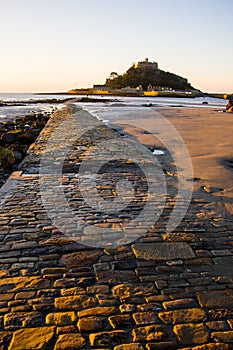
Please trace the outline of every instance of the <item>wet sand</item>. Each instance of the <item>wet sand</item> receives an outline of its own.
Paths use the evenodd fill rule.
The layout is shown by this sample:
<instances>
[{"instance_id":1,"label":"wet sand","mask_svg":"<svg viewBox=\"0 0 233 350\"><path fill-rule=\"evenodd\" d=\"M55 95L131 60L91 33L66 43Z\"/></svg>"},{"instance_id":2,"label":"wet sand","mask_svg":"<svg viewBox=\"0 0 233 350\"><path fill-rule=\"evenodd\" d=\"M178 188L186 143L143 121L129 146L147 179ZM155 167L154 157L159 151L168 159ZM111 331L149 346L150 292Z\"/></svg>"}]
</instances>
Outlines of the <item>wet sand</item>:
<instances>
[{"instance_id":1,"label":"wet sand","mask_svg":"<svg viewBox=\"0 0 233 350\"><path fill-rule=\"evenodd\" d=\"M233 118L233 114L229 113L224 113L222 109L210 108L162 108L153 110L158 112L170 122L178 131L185 143L191 158L193 169L193 176L196 181L194 183L194 190L198 192L199 196L203 196L208 200L209 196L217 202L221 203L222 209L226 215L233 215ZM162 144L155 140L157 119L150 110L147 116L144 111L141 118L137 118L137 127L130 125L124 125L124 131L137 139L140 143L152 146ZM154 135L146 134L144 130L152 130ZM120 125L127 124L129 121L121 119ZM133 119L131 118L130 123L133 124Z\"/></svg>"}]
</instances>

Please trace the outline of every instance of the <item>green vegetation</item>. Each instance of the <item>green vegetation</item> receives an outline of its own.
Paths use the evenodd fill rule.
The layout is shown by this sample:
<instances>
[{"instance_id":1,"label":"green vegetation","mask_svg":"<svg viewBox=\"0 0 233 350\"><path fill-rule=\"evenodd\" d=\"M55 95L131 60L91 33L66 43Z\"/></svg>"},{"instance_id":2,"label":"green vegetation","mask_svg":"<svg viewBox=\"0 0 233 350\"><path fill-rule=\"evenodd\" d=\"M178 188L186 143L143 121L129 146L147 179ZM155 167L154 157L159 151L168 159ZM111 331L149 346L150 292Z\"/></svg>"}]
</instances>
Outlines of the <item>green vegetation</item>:
<instances>
[{"instance_id":1,"label":"green vegetation","mask_svg":"<svg viewBox=\"0 0 233 350\"><path fill-rule=\"evenodd\" d=\"M4 147L0 146L0 168L4 168L14 164L15 162L15 160L14 155L12 151Z\"/></svg>"},{"instance_id":2,"label":"green vegetation","mask_svg":"<svg viewBox=\"0 0 233 350\"><path fill-rule=\"evenodd\" d=\"M118 75L110 76L110 78L106 80L106 84L112 88L116 88L118 89L123 88L129 86L135 88L140 85L142 86L144 90L148 90L147 89L149 85L159 87L164 87L173 89L178 90L190 90L194 88L188 83L188 80L182 77L175 74L158 69L154 69L153 67L145 69L139 68L133 66L127 70L127 72L122 75Z\"/></svg>"}]
</instances>

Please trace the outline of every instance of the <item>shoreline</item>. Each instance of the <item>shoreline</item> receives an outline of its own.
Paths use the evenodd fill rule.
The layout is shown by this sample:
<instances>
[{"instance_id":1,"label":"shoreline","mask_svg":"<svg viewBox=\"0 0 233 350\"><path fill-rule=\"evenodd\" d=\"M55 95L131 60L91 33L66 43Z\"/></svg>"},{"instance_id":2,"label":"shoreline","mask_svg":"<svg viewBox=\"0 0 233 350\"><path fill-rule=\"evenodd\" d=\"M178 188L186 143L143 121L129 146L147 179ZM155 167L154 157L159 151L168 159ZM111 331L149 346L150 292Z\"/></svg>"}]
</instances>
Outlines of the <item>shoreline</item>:
<instances>
[{"instance_id":1,"label":"shoreline","mask_svg":"<svg viewBox=\"0 0 233 350\"><path fill-rule=\"evenodd\" d=\"M15 170L16 171L19 170L20 165L23 160L26 156L27 152L30 147L36 140L40 133L43 129L53 113L54 112L38 112L40 113L28 114L20 117L16 117L13 121L6 121L0 124L0 189Z\"/></svg>"},{"instance_id":2,"label":"shoreline","mask_svg":"<svg viewBox=\"0 0 233 350\"><path fill-rule=\"evenodd\" d=\"M168 108L155 108L155 111L160 112L163 117L167 118L178 131L183 139L190 154L194 173L194 189L200 197L209 200L214 200L221 211L228 216L233 215L233 184L232 180L233 172L233 157L232 153L233 145L233 141L232 136L233 132L232 113L224 113L220 110L215 108L178 108L180 107ZM156 119L146 118L146 111L144 116L141 121L142 129L135 127L127 126L127 118L119 123L120 127L122 123L123 130L128 136L145 145L153 147L155 142L154 138L144 132L148 124L150 130L154 128L156 134ZM134 122L130 118L129 123ZM140 124L140 119L136 122Z\"/></svg>"}]
</instances>

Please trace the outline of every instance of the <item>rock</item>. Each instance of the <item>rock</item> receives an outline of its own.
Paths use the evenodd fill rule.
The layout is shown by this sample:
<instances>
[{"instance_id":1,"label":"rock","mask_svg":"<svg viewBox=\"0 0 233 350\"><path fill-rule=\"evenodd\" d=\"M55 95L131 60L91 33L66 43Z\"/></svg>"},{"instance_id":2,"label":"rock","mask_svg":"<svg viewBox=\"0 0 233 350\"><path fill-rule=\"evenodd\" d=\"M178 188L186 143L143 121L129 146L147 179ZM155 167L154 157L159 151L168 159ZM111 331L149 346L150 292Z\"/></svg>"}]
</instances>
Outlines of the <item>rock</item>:
<instances>
[{"instance_id":1,"label":"rock","mask_svg":"<svg viewBox=\"0 0 233 350\"><path fill-rule=\"evenodd\" d=\"M30 144L34 142L37 136L43 128L47 122L50 117L51 113L43 113L33 114L15 118L13 122L8 121L0 123L0 145L5 146L13 153L15 162L11 162L4 167L4 172L3 176L0 172L0 187L7 179L13 170L17 170L17 166L21 163L25 155ZM1 154L0 156L0 164L1 162ZM1 170L1 164L0 167Z\"/></svg>"},{"instance_id":2,"label":"rock","mask_svg":"<svg viewBox=\"0 0 233 350\"><path fill-rule=\"evenodd\" d=\"M81 317L93 316L102 315L100 316L107 315L111 315L116 313L117 311L115 307L111 306L107 307L97 307L91 308L84 310L78 312L78 316Z\"/></svg>"},{"instance_id":3,"label":"rock","mask_svg":"<svg viewBox=\"0 0 233 350\"><path fill-rule=\"evenodd\" d=\"M15 162L15 160L14 153L10 150L6 148L0 146L0 168L3 168L8 167L14 164Z\"/></svg>"},{"instance_id":4,"label":"rock","mask_svg":"<svg viewBox=\"0 0 233 350\"><path fill-rule=\"evenodd\" d=\"M130 313L135 311L135 305L131 304L121 304L119 307L121 313Z\"/></svg>"},{"instance_id":5,"label":"rock","mask_svg":"<svg viewBox=\"0 0 233 350\"><path fill-rule=\"evenodd\" d=\"M197 307L197 305L196 301L190 298L186 298L184 299L180 299L169 301L167 301L163 302L163 307L166 309L170 310L185 309L195 307Z\"/></svg>"},{"instance_id":6,"label":"rock","mask_svg":"<svg viewBox=\"0 0 233 350\"><path fill-rule=\"evenodd\" d=\"M109 286L105 285L93 285L95 286L91 286L87 287L87 290L88 294L109 294Z\"/></svg>"},{"instance_id":7,"label":"rock","mask_svg":"<svg viewBox=\"0 0 233 350\"><path fill-rule=\"evenodd\" d=\"M82 348L85 344L85 340L80 333L70 333L68 334L64 334L59 336L55 346L54 350L73 350Z\"/></svg>"},{"instance_id":8,"label":"rock","mask_svg":"<svg viewBox=\"0 0 233 350\"><path fill-rule=\"evenodd\" d=\"M63 326L70 325L75 322L76 318L75 312L65 312L61 313L51 313L46 316L46 324L52 326L54 325L59 326Z\"/></svg>"},{"instance_id":9,"label":"rock","mask_svg":"<svg viewBox=\"0 0 233 350\"><path fill-rule=\"evenodd\" d=\"M37 312L11 312L13 313L6 314L4 317L4 326L6 330L14 329L31 326L32 327L40 326L43 321L43 316L41 313Z\"/></svg>"},{"instance_id":10,"label":"rock","mask_svg":"<svg viewBox=\"0 0 233 350\"><path fill-rule=\"evenodd\" d=\"M232 113L233 111L233 95L229 96L229 101L226 106L226 112Z\"/></svg>"},{"instance_id":11,"label":"rock","mask_svg":"<svg viewBox=\"0 0 233 350\"><path fill-rule=\"evenodd\" d=\"M192 309L172 310L173 311L163 312L159 313L159 317L164 323L169 324L176 324L190 322L198 322L202 321L207 318L204 310L199 308L194 308Z\"/></svg>"},{"instance_id":12,"label":"rock","mask_svg":"<svg viewBox=\"0 0 233 350\"><path fill-rule=\"evenodd\" d=\"M103 282L101 283L105 283L116 284L126 282L130 280L131 281L136 281L136 275L134 271L120 270L116 270L118 271L110 270L112 271L106 270L108 271L98 271L96 272L96 276L97 280Z\"/></svg>"},{"instance_id":13,"label":"rock","mask_svg":"<svg viewBox=\"0 0 233 350\"><path fill-rule=\"evenodd\" d=\"M112 292L113 296L118 298L122 301L129 299L134 297L147 296L151 295L155 293L155 288L153 284L149 283L142 285L133 284L129 283L124 283L126 284L121 284L114 287L113 286Z\"/></svg>"},{"instance_id":14,"label":"rock","mask_svg":"<svg viewBox=\"0 0 233 350\"><path fill-rule=\"evenodd\" d=\"M230 290L214 290L212 291L203 291L199 293L198 294L198 299L201 306L201 307L221 309L225 308L228 309L233 309L233 292Z\"/></svg>"},{"instance_id":15,"label":"rock","mask_svg":"<svg viewBox=\"0 0 233 350\"><path fill-rule=\"evenodd\" d=\"M15 295L15 297L16 301L18 299L23 299L21 300L27 299L31 299L36 295L36 291L28 291L23 292L20 292Z\"/></svg>"},{"instance_id":16,"label":"rock","mask_svg":"<svg viewBox=\"0 0 233 350\"><path fill-rule=\"evenodd\" d=\"M160 341L164 339L166 337L166 333L163 327L159 325L152 325L150 326L143 327L137 328L132 330L133 341L136 342L156 341Z\"/></svg>"},{"instance_id":17,"label":"rock","mask_svg":"<svg viewBox=\"0 0 233 350\"><path fill-rule=\"evenodd\" d=\"M94 347L98 348L99 347L113 347L113 346L118 344L125 340L126 340L127 336L125 332L122 330L116 330L118 331L103 332L91 334L90 335L89 337L91 346Z\"/></svg>"},{"instance_id":18,"label":"rock","mask_svg":"<svg viewBox=\"0 0 233 350\"><path fill-rule=\"evenodd\" d=\"M80 318L77 325L79 330L82 332L89 332L105 330L104 329L107 323L107 321L106 317L89 316L89 317Z\"/></svg>"},{"instance_id":19,"label":"rock","mask_svg":"<svg viewBox=\"0 0 233 350\"><path fill-rule=\"evenodd\" d=\"M158 343L151 343L146 344L146 349L149 350L173 350L177 349L177 344L174 342L160 342Z\"/></svg>"},{"instance_id":20,"label":"rock","mask_svg":"<svg viewBox=\"0 0 233 350\"><path fill-rule=\"evenodd\" d=\"M74 296L67 296L63 297L55 298L55 307L59 309L65 309L74 310L78 311L88 307L93 306L96 302L96 298L94 297L88 297L85 295L78 295Z\"/></svg>"},{"instance_id":21,"label":"rock","mask_svg":"<svg viewBox=\"0 0 233 350\"><path fill-rule=\"evenodd\" d=\"M13 336L8 350L29 350L33 349L40 350L51 350L51 341L54 335L55 329L55 327L42 327L38 328L29 328L21 329L13 333Z\"/></svg>"},{"instance_id":22,"label":"rock","mask_svg":"<svg viewBox=\"0 0 233 350\"><path fill-rule=\"evenodd\" d=\"M187 259L194 258L195 256L194 252L188 244L184 242L173 242L171 243L138 243L133 245L133 251L137 258L147 260L152 260L159 261L177 259Z\"/></svg>"},{"instance_id":23,"label":"rock","mask_svg":"<svg viewBox=\"0 0 233 350\"><path fill-rule=\"evenodd\" d=\"M144 350L144 348L141 344L137 343L129 343L127 344L122 344L115 347L114 346L114 350Z\"/></svg>"},{"instance_id":24,"label":"rock","mask_svg":"<svg viewBox=\"0 0 233 350\"><path fill-rule=\"evenodd\" d=\"M208 321L210 322L206 322L207 327L211 330L214 331L221 331L228 330L228 326L226 322L224 321ZM228 322L229 324L229 319Z\"/></svg>"},{"instance_id":25,"label":"rock","mask_svg":"<svg viewBox=\"0 0 233 350\"><path fill-rule=\"evenodd\" d=\"M20 134L22 134L22 130L15 129L17 130L12 130L5 133L1 136L1 140L3 144L10 144L16 142L17 139Z\"/></svg>"},{"instance_id":26,"label":"rock","mask_svg":"<svg viewBox=\"0 0 233 350\"><path fill-rule=\"evenodd\" d=\"M233 343L233 331L231 330L232 331L217 332L213 332L211 335L211 336L216 342L221 341L219 342L229 343Z\"/></svg>"},{"instance_id":27,"label":"rock","mask_svg":"<svg viewBox=\"0 0 233 350\"><path fill-rule=\"evenodd\" d=\"M75 278L63 278L56 280L54 283L54 287L59 288L66 288L75 287L76 283ZM79 294L85 294L85 290L84 290L80 288L80 293L76 293Z\"/></svg>"},{"instance_id":28,"label":"rock","mask_svg":"<svg viewBox=\"0 0 233 350\"><path fill-rule=\"evenodd\" d=\"M157 316L157 313L153 311L149 311L147 312L138 312L133 314L133 318L136 324L139 325L143 325L150 324L159 323L159 320Z\"/></svg>"},{"instance_id":29,"label":"rock","mask_svg":"<svg viewBox=\"0 0 233 350\"><path fill-rule=\"evenodd\" d=\"M65 264L66 266L70 268L74 268L93 264L93 262L98 261L98 259L102 253L102 251L100 250L84 250L86 251L82 251L75 253L65 255L61 258L61 262Z\"/></svg>"},{"instance_id":30,"label":"rock","mask_svg":"<svg viewBox=\"0 0 233 350\"><path fill-rule=\"evenodd\" d=\"M183 350L232 350L231 346L227 344L219 343L208 343L208 344L197 346L191 348L187 348Z\"/></svg>"},{"instance_id":31,"label":"rock","mask_svg":"<svg viewBox=\"0 0 233 350\"><path fill-rule=\"evenodd\" d=\"M208 339L209 335L207 329L203 323L199 324L189 323L191 324L178 325L174 326L174 332L176 335L179 341L183 344L200 344L205 343Z\"/></svg>"},{"instance_id":32,"label":"rock","mask_svg":"<svg viewBox=\"0 0 233 350\"><path fill-rule=\"evenodd\" d=\"M108 318L109 322L113 329L122 328L124 328L123 329L131 324L131 316L129 315L124 314L120 315L117 315L111 316Z\"/></svg>"},{"instance_id":33,"label":"rock","mask_svg":"<svg viewBox=\"0 0 233 350\"><path fill-rule=\"evenodd\" d=\"M17 142L19 142L23 144L28 145L32 144L34 141L35 137L31 132L28 132L20 134L17 138Z\"/></svg>"},{"instance_id":34,"label":"rock","mask_svg":"<svg viewBox=\"0 0 233 350\"><path fill-rule=\"evenodd\" d=\"M227 106L226 112L231 113L233 113L233 105L232 105L228 107Z\"/></svg>"},{"instance_id":35,"label":"rock","mask_svg":"<svg viewBox=\"0 0 233 350\"><path fill-rule=\"evenodd\" d=\"M162 235L164 240L170 242L193 242L198 241L198 239L196 235L192 233L180 232L174 232L165 234Z\"/></svg>"},{"instance_id":36,"label":"rock","mask_svg":"<svg viewBox=\"0 0 233 350\"><path fill-rule=\"evenodd\" d=\"M4 331L0 331L0 349L4 350L2 349L4 349L4 346L5 348L7 343L8 345L10 341L12 336L12 333Z\"/></svg>"},{"instance_id":37,"label":"rock","mask_svg":"<svg viewBox=\"0 0 233 350\"><path fill-rule=\"evenodd\" d=\"M54 275L52 274L60 275L58 274L62 275L67 272L67 269L62 267L53 267L49 268L45 268L41 270L42 275Z\"/></svg>"},{"instance_id":38,"label":"rock","mask_svg":"<svg viewBox=\"0 0 233 350\"><path fill-rule=\"evenodd\" d=\"M45 279L43 279L38 276L18 276L20 277L4 278L0 279L0 293L8 293L12 291L13 292L25 289L37 289L46 288L50 285L50 281Z\"/></svg>"},{"instance_id":39,"label":"rock","mask_svg":"<svg viewBox=\"0 0 233 350\"><path fill-rule=\"evenodd\" d=\"M61 290L61 295L63 296L78 295L82 295L86 294L86 292L84 288L78 287L67 288L67 286L63 286ZM56 285L58 284L54 283L54 287L58 286ZM64 282L63 284L65 284Z\"/></svg>"},{"instance_id":40,"label":"rock","mask_svg":"<svg viewBox=\"0 0 233 350\"><path fill-rule=\"evenodd\" d=\"M15 161L16 161L20 162L23 158L23 154L22 156L21 152L17 151L15 151L13 152Z\"/></svg>"}]
</instances>

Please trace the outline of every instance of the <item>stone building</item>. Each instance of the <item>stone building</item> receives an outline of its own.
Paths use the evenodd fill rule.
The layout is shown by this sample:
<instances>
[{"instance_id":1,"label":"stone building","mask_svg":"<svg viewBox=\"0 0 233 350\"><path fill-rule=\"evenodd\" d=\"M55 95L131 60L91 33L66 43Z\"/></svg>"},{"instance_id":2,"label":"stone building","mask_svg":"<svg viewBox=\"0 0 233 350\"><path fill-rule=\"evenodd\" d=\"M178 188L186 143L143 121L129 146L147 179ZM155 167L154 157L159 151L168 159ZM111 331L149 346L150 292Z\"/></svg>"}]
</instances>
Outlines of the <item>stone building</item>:
<instances>
[{"instance_id":1,"label":"stone building","mask_svg":"<svg viewBox=\"0 0 233 350\"><path fill-rule=\"evenodd\" d=\"M148 58L146 58L142 61L138 61L138 63L135 63L133 64L134 68L139 68L143 69L154 68L156 71L158 68L158 63L156 62L149 62Z\"/></svg>"}]
</instances>

